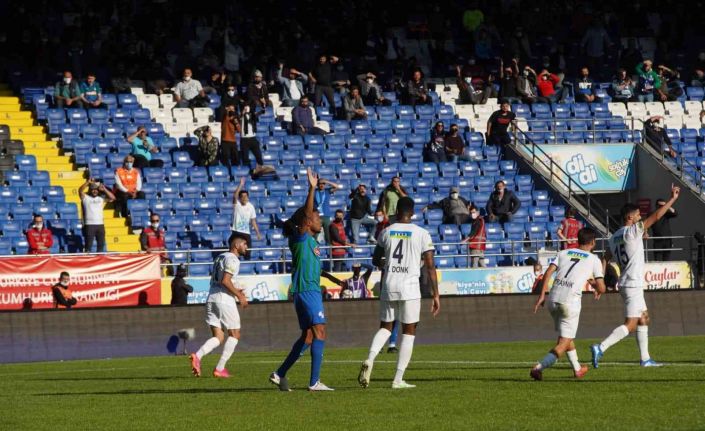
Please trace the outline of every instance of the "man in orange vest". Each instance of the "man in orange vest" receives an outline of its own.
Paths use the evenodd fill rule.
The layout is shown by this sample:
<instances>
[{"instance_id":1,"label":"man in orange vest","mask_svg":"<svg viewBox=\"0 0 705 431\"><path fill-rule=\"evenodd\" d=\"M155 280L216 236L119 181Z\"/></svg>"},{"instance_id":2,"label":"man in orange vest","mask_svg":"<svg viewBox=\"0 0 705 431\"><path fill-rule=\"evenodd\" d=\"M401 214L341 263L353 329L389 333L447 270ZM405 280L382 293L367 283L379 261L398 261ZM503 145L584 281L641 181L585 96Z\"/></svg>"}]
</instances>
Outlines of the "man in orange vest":
<instances>
[{"instance_id":1,"label":"man in orange vest","mask_svg":"<svg viewBox=\"0 0 705 431\"><path fill-rule=\"evenodd\" d=\"M159 254L162 262L169 262L166 251L165 234L165 230L160 225L160 215L153 213L150 217L150 225L142 230L140 237L140 242L142 250L152 254Z\"/></svg>"},{"instance_id":2,"label":"man in orange vest","mask_svg":"<svg viewBox=\"0 0 705 431\"><path fill-rule=\"evenodd\" d=\"M124 160L123 166L115 170L115 189L114 193L122 216L127 216L127 200L132 199L145 199L145 194L141 191L142 187L142 178L139 170L133 167L134 159L133 155L127 155Z\"/></svg>"},{"instance_id":3,"label":"man in orange vest","mask_svg":"<svg viewBox=\"0 0 705 431\"><path fill-rule=\"evenodd\" d=\"M73 306L77 304L77 300L73 297L72 293L69 289L69 285L70 277L69 273L64 271L65 272L61 272L59 282L52 287L52 292L54 299L54 304L55 308L61 308L63 307L69 309Z\"/></svg>"},{"instance_id":4,"label":"man in orange vest","mask_svg":"<svg viewBox=\"0 0 705 431\"><path fill-rule=\"evenodd\" d=\"M336 210L334 220L329 226L329 233L331 245L339 247L332 248L332 257L335 259L333 265L333 271L337 272L341 272L345 270L344 260L347 255L346 247L353 245L348 242L345 231L344 221L344 212L341 210Z\"/></svg>"},{"instance_id":5,"label":"man in orange vest","mask_svg":"<svg viewBox=\"0 0 705 431\"><path fill-rule=\"evenodd\" d=\"M53 236L50 230L44 226L42 215L36 214L33 219L33 224L31 228L27 230L26 237L29 245L28 254L49 254L53 243Z\"/></svg>"},{"instance_id":6,"label":"man in orange vest","mask_svg":"<svg viewBox=\"0 0 705 431\"><path fill-rule=\"evenodd\" d=\"M471 267L485 267L484 254L486 247L486 232L484 219L480 215L478 208L472 203L470 207L471 225L471 231L467 238L462 241L467 242L471 258Z\"/></svg>"}]
</instances>

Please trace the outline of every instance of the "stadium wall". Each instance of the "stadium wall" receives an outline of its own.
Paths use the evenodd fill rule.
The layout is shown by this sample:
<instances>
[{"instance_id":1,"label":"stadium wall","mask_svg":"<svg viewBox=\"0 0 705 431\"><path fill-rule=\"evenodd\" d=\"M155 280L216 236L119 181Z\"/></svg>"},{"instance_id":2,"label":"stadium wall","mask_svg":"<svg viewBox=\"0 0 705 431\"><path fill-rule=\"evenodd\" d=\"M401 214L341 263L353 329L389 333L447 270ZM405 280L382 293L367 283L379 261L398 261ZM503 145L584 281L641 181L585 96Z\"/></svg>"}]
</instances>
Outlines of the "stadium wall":
<instances>
[{"instance_id":1,"label":"stadium wall","mask_svg":"<svg viewBox=\"0 0 705 431\"><path fill-rule=\"evenodd\" d=\"M196 328L196 339L188 342L189 351L195 350L209 335L204 320L204 305L190 305L181 307L161 306L129 308L59 310L42 310L27 312L0 312L0 363L17 362L108 358L167 354L166 343L181 328ZM417 340L421 343L463 343L554 339L553 323L545 309L534 315L532 309L536 297L531 295L448 296L443 298L441 314L435 319L429 314L430 302L424 301ZM250 351L288 350L300 332L291 302L255 303L242 312L243 334L238 349ZM653 324L650 334L671 336L705 334L705 290L647 292L647 297ZM330 347L367 347L378 325L378 301L373 300L326 302ZM622 320L622 301L618 294L607 294L598 302L589 295L584 295L579 338L604 337Z\"/></svg>"}]
</instances>

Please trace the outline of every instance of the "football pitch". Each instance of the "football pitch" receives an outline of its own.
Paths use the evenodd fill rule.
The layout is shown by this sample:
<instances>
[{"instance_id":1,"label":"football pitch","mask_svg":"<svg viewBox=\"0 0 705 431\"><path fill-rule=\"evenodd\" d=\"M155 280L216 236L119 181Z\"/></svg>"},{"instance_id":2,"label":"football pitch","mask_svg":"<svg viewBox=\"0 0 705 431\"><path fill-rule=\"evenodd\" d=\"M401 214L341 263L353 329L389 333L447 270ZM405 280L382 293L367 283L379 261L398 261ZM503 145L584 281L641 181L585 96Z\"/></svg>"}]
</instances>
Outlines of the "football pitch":
<instances>
[{"instance_id":1,"label":"football pitch","mask_svg":"<svg viewBox=\"0 0 705 431\"><path fill-rule=\"evenodd\" d=\"M544 382L531 381L528 369L552 346L551 341L452 345L418 345L404 379L418 388L394 391L390 387L395 368L396 354L379 354L368 390L358 387L357 374L367 349L327 349L321 380L337 390L331 393L306 392L310 363L306 354L288 375L293 392L280 392L268 382L268 376L285 356L285 352L245 353L236 351L228 365L232 378L219 380L210 376L220 349L203 360L204 378L192 377L187 356L176 356L0 365L0 430L169 430L173 429L288 430L468 430L472 429L525 430L705 430L705 337L694 337L651 337L652 357L667 364L662 368L640 368L635 338L627 338L607 352L599 369L591 369L584 379L575 381L565 359L544 374ZM577 341L581 362L588 363L590 339Z\"/></svg>"}]
</instances>

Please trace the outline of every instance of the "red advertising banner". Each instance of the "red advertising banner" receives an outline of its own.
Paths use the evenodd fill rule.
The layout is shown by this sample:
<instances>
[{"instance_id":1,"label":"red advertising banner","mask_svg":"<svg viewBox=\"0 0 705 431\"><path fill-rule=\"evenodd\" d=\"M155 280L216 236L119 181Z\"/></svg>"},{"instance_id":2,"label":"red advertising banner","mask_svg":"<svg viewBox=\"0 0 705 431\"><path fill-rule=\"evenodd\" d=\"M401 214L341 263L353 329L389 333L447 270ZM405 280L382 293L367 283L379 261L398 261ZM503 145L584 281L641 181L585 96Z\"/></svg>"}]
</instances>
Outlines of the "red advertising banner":
<instances>
[{"instance_id":1,"label":"red advertising banner","mask_svg":"<svg viewBox=\"0 0 705 431\"><path fill-rule=\"evenodd\" d=\"M158 255L136 254L118 254L116 255L82 256L48 256L0 258L0 310L21 309L26 298L32 300L32 308L53 308L54 302L51 287L58 282L60 272L65 271L70 274L70 289L78 302L74 307L103 307L161 304L160 279L160 259Z\"/></svg>"}]
</instances>

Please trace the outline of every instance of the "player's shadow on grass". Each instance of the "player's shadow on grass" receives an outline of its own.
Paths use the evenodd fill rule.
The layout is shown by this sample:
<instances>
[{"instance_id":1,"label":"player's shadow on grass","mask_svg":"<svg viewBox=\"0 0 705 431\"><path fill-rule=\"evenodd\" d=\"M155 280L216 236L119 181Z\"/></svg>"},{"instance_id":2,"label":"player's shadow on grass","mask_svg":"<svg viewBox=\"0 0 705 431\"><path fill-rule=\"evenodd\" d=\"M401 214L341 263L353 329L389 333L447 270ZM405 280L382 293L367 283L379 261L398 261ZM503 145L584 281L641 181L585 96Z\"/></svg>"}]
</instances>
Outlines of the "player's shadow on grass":
<instances>
[{"instance_id":1,"label":"player's shadow on grass","mask_svg":"<svg viewBox=\"0 0 705 431\"><path fill-rule=\"evenodd\" d=\"M151 377L85 377L63 378L46 378L28 379L26 380L43 381L108 381L113 380L136 381L141 380L164 381L171 381L179 379L185 379L192 380L195 378L192 376L155 376Z\"/></svg>"},{"instance_id":2,"label":"player's shadow on grass","mask_svg":"<svg viewBox=\"0 0 705 431\"><path fill-rule=\"evenodd\" d=\"M153 395L176 394L208 394L231 393L271 392L276 391L271 388L187 388L183 389L156 389L134 390L105 391L95 392L71 392L49 393L38 393L32 395L41 397L48 396L48 397L57 396L98 396L102 395L106 396L123 395Z\"/></svg>"},{"instance_id":3,"label":"player's shadow on grass","mask_svg":"<svg viewBox=\"0 0 705 431\"><path fill-rule=\"evenodd\" d=\"M689 378L679 379L628 379L606 378L597 378L577 379L570 377L565 377L557 376L548 380L544 380L538 383L527 376L526 378L518 377L476 378L467 380L490 382L510 382L536 384L563 384L569 382L573 382L581 384L594 383L604 384L607 383L639 383L656 384L669 383L692 382L705 382L705 379L693 379Z\"/></svg>"}]
</instances>

